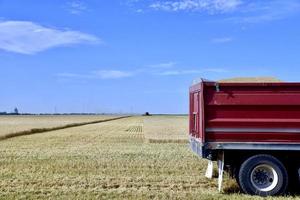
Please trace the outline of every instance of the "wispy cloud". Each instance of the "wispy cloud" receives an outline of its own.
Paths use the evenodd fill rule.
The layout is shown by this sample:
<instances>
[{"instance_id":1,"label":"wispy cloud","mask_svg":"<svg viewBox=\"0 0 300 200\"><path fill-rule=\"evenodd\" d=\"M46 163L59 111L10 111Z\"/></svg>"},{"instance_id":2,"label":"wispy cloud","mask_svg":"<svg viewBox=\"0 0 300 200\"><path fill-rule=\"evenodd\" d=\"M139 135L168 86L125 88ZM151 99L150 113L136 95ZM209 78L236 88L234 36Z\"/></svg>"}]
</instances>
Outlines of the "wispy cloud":
<instances>
[{"instance_id":1,"label":"wispy cloud","mask_svg":"<svg viewBox=\"0 0 300 200\"><path fill-rule=\"evenodd\" d=\"M71 73L60 73L56 75L59 77L64 78L75 79L73 78L80 79L118 79L130 77L135 75L135 72L128 71L114 70L96 70L98 71L93 71L85 74Z\"/></svg>"},{"instance_id":2,"label":"wispy cloud","mask_svg":"<svg viewBox=\"0 0 300 200\"><path fill-rule=\"evenodd\" d=\"M125 71L115 70L98 70L100 71L95 71L94 73L96 77L98 77L102 79L116 79L130 77L134 75L134 72Z\"/></svg>"},{"instance_id":3,"label":"wispy cloud","mask_svg":"<svg viewBox=\"0 0 300 200\"><path fill-rule=\"evenodd\" d=\"M232 22L237 23L246 23L250 24L275 21L280 20L291 17L300 13L300 0L271 0L265 1L255 0L253 1L243 1L243 4L235 11L234 15L232 15L222 19L222 21Z\"/></svg>"},{"instance_id":4,"label":"wispy cloud","mask_svg":"<svg viewBox=\"0 0 300 200\"><path fill-rule=\"evenodd\" d=\"M226 73L229 71L228 70L221 68L215 68L193 69L178 69L174 68L170 69L166 68L160 68L152 69L148 67L143 69L121 70L116 69L110 70L100 70L92 71L85 73L62 73L56 74L57 77L69 79L119 79L128 78L136 76L176 76L194 74L215 73Z\"/></svg>"},{"instance_id":5,"label":"wispy cloud","mask_svg":"<svg viewBox=\"0 0 300 200\"><path fill-rule=\"evenodd\" d=\"M202 74L207 72L218 73L224 73L229 72L225 69L219 68L207 68L205 69L200 70L196 69L180 70L172 70L162 71L158 73L157 74L157 75L168 76L182 75L197 74Z\"/></svg>"},{"instance_id":6,"label":"wispy cloud","mask_svg":"<svg viewBox=\"0 0 300 200\"><path fill-rule=\"evenodd\" d=\"M181 12L191 12L204 14L211 15L222 15L222 18L214 18L213 20L243 23L256 23L265 22L283 19L287 18L300 13L300 0L264 0L266 1L258 0L249 1L247 0L128 0L127 6L128 5L135 10L140 10L147 11L151 10L174 13Z\"/></svg>"},{"instance_id":7,"label":"wispy cloud","mask_svg":"<svg viewBox=\"0 0 300 200\"><path fill-rule=\"evenodd\" d=\"M76 15L78 15L88 10L88 8L86 4L82 1L78 0L74 1L71 1L67 2L67 8L70 13Z\"/></svg>"},{"instance_id":8,"label":"wispy cloud","mask_svg":"<svg viewBox=\"0 0 300 200\"><path fill-rule=\"evenodd\" d=\"M49 28L29 21L0 21L0 49L11 52L19 53L24 54L35 54L39 52L44 51L51 48L68 45L85 43L92 44L100 43L101 41L98 37L80 32L76 31L65 30L61 30L53 28Z\"/></svg>"},{"instance_id":9,"label":"wispy cloud","mask_svg":"<svg viewBox=\"0 0 300 200\"><path fill-rule=\"evenodd\" d=\"M90 79L95 77L94 75L90 74L84 74L68 73L60 73L56 74L56 76L64 78L73 78L86 79Z\"/></svg>"},{"instance_id":10,"label":"wispy cloud","mask_svg":"<svg viewBox=\"0 0 300 200\"><path fill-rule=\"evenodd\" d=\"M290 17L298 13L300 13L300 1L298 0L273 0L271 1L257 1L254 3L249 3L244 9L240 16L234 17L230 19L234 21L236 22L249 23L257 23L271 21L284 19L288 17Z\"/></svg>"},{"instance_id":11,"label":"wispy cloud","mask_svg":"<svg viewBox=\"0 0 300 200\"><path fill-rule=\"evenodd\" d=\"M148 66L151 68L146 68L135 71L138 73L142 73L150 75L170 76L180 75L197 74L208 73L206 72L213 73L224 73L228 72L228 70L221 68L203 68L199 69L195 68L187 69L181 69L176 62L172 61L169 62L151 65Z\"/></svg>"},{"instance_id":12,"label":"wispy cloud","mask_svg":"<svg viewBox=\"0 0 300 200\"><path fill-rule=\"evenodd\" d=\"M199 74L203 72L200 70L169 70L167 71L163 71L158 73L158 75L168 76L179 75L194 74Z\"/></svg>"},{"instance_id":13,"label":"wispy cloud","mask_svg":"<svg viewBox=\"0 0 300 200\"><path fill-rule=\"evenodd\" d=\"M176 64L176 62L174 62L170 61L170 62L155 64L149 66L149 67L158 69L162 69L171 68L175 66Z\"/></svg>"},{"instance_id":14,"label":"wispy cloud","mask_svg":"<svg viewBox=\"0 0 300 200\"><path fill-rule=\"evenodd\" d=\"M231 37L222 37L218 38L214 38L210 41L213 43L219 44L222 43L228 43L233 41L233 38Z\"/></svg>"},{"instance_id":15,"label":"wispy cloud","mask_svg":"<svg viewBox=\"0 0 300 200\"><path fill-rule=\"evenodd\" d=\"M207 68L202 71L206 72L221 73L225 73L229 72L229 70L222 68Z\"/></svg>"},{"instance_id":16,"label":"wispy cloud","mask_svg":"<svg viewBox=\"0 0 300 200\"><path fill-rule=\"evenodd\" d=\"M168 1L158 1L154 3L150 4L150 8L157 10L170 11L170 12L185 11L205 11L211 13L222 13L234 10L239 6L241 5L242 1L240 0L184 0L170 1L166 0Z\"/></svg>"}]
</instances>

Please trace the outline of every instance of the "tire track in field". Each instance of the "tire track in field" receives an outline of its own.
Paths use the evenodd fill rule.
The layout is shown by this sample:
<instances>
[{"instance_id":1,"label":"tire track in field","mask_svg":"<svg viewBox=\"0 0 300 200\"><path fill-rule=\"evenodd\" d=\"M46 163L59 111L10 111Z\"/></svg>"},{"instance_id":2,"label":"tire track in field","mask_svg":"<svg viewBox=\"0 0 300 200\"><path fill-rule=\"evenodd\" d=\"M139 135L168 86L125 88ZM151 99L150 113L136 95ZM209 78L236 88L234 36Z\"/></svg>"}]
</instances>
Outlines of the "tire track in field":
<instances>
[{"instance_id":1,"label":"tire track in field","mask_svg":"<svg viewBox=\"0 0 300 200\"><path fill-rule=\"evenodd\" d=\"M120 116L122 117L118 117L107 119L105 119L88 122L74 123L61 126L54 127L48 128L36 128L28 130L17 132L7 134L0 136L0 142L1 140L5 140L7 139L21 136L37 134L42 133L59 130L82 126L94 124L118 120L131 117L132 116Z\"/></svg>"},{"instance_id":2,"label":"tire track in field","mask_svg":"<svg viewBox=\"0 0 300 200\"><path fill-rule=\"evenodd\" d=\"M134 139L142 139L140 140L144 141L144 134L143 129L144 123L142 119L141 119L136 122L132 124L129 124L126 130L124 131L128 133L128 137Z\"/></svg>"}]
</instances>

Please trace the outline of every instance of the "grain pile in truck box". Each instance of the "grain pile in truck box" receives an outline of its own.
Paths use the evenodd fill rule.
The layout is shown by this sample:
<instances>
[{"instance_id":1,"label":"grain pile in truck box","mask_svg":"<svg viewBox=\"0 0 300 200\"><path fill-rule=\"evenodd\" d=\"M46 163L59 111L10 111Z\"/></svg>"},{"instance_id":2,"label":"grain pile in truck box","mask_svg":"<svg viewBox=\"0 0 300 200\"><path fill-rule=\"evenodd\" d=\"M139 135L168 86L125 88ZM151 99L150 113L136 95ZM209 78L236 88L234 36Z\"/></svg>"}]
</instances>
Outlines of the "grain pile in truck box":
<instances>
[{"instance_id":1,"label":"grain pile in truck box","mask_svg":"<svg viewBox=\"0 0 300 200\"><path fill-rule=\"evenodd\" d=\"M236 77L234 78L222 79L217 82L225 82L223 83L230 82L236 83L249 82L282 82L281 80L275 77Z\"/></svg>"}]
</instances>

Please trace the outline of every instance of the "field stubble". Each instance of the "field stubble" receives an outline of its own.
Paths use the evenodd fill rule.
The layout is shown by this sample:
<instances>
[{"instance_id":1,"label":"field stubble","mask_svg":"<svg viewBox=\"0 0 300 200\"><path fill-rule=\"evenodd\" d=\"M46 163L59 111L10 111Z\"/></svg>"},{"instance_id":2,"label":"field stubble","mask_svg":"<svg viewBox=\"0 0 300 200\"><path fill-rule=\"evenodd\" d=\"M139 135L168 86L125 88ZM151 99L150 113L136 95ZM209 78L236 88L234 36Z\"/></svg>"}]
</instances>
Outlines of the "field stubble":
<instances>
[{"instance_id":1,"label":"field stubble","mask_svg":"<svg viewBox=\"0 0 300 200\"><path fill-rule=\"evenodd\" d=\"M0 135L4 135L9 133L13 133L27 130L41 128L49 128L71 124L86 122L92 122L92 121L108 119L116 117L117 116L109 115L26 115L21 115L17 116L0 116Z\"/></svg>"},{"instance_id":2,"label":"field stubble","mask_svg":"<svg viewBox=\"0 0 300 200\"><path fill-rule=\"evenodd\" d=\"M149 117L145 117L144 120L144 132L146 141L152 143L187 143L188 141L188 117L186 116L153 116Z\"/></svg>"},{"instance_id":3,"label":"field stubble","mask_svg":"<svg viewBox=\"0 0 300 200\"><path fill-rule=\"evenodd\" d=\"M153 143L145 142L145 138L152 137L149 132L144 132L145 128L152 129L148 122L149 118L141 117L133 117L114 121L49 132L40 134L18 137L2 141L0 147L0 199L38 199L42 198L61 199L168 199L236 199L244 198L249 199L263 199L258 197L252 197L239 194L218 194L216 187L216 180L207 180L203 175L206 167L207 161L201 160L191 153L186 144L180 143ZM182 119L182 126L186 127L186 119ZM158 121L166 119L167 122L169 117L161 117ZM168 133L170 125L166 122ZM163 136L163 139L168 139L168 137Z\"/></svg>"}]
</instances>

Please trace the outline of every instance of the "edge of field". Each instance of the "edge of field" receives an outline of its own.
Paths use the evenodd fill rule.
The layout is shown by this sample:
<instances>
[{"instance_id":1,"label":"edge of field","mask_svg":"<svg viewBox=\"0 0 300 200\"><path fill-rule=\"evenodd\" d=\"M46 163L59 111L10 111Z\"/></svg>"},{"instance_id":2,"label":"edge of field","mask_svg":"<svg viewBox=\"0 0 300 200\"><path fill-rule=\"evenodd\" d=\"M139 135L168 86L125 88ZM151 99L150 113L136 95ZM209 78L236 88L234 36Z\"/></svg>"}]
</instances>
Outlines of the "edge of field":
<instances>
[{"instance_id":1,"label":"edge of field","mask_svg":"<svg viewBox=\"0 0 300 200\"><path fill-rule=\"evenodd\" d=\"M35 128L27 130L10 133L3 135L0 136L0 141L3 140L11 138L20 136L29 135L53 131L70 128L87 125L99 123L111 121L125 118L132 117L130 116L120 116L116 117L107 119L98 120L87 122L73 123L60 126L51 127L47 128Z\"/></svg>"}]
</instances>

